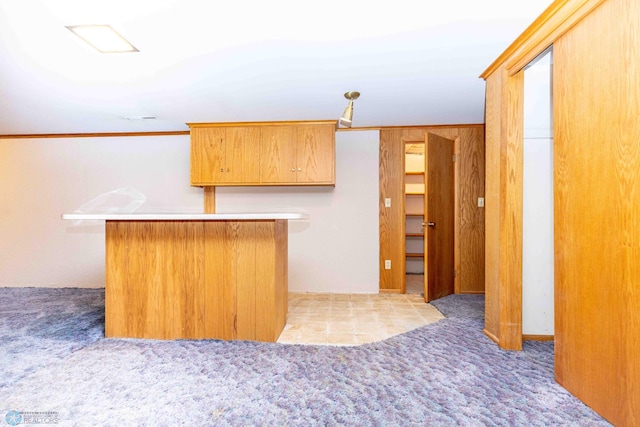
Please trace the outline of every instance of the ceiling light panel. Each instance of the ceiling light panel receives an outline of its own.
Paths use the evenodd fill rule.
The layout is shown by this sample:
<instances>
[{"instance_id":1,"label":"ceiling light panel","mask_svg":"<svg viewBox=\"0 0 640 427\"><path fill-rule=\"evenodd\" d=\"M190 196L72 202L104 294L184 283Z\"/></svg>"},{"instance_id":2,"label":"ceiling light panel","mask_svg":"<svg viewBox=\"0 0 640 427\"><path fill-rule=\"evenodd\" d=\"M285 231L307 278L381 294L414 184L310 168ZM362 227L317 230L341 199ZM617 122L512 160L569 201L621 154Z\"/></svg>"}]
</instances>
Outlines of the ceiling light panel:
<instances>
[{"instance_id":1,"label":"ceiling light panel","mask_svg":"<svg viewBox=\"0 0 640 427\"><path fill-rule=\"evenodd\" d=\"M97 50L102 53L116 53L139 52L133 45L110 26L108 25L78 25L76 26L66 26L66 28L73 32L77 36Z\"/></svg>"}]
</instances>

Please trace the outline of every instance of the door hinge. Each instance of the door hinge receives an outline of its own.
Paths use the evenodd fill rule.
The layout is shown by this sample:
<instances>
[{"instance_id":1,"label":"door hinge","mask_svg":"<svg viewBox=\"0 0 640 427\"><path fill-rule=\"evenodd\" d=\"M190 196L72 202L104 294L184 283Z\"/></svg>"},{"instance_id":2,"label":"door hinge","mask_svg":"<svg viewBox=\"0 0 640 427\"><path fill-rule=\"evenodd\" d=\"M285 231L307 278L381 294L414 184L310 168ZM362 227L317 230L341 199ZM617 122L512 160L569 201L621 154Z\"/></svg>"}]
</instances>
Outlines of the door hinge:
<instances>
[{"instance_id":1,"label":"door hinge","mask_svg":"<svg viewBox=\"0 0 640 427\"><path fill-rule=\"evenodd\" d=\"M457 155L455 154L453 154L452 158L453 156L453 162L456 162L457 158Z\"/></svg>"}]
</instances>

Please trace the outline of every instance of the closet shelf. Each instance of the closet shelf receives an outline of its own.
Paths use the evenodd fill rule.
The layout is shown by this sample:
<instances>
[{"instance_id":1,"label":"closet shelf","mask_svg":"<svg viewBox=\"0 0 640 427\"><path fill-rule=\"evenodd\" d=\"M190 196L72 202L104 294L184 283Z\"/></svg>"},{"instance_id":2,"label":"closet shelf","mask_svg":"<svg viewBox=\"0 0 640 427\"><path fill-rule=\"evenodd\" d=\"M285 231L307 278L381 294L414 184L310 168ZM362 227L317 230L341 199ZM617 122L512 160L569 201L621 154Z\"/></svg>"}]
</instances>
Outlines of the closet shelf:
<instances>
[{"instance_id":1,"label":"closet shelf","mask_svg":"<svg viewBox=\"0 0 640 427\"><path fill-rule=\"evenodd\" d=\"M424 254L422 253L406 253L406 257L419 257L423 258L424 256Z\"/></svg>"},{"instance_id":2,"label":"closet shelf","mask_svg":"<svg viewBox=\"0 0 640 427\"><path fill-rule=\"evenodd\" d=\"M406 233L405 235L408 237L424 237L424 234L422 233Z\"/></svg>"}]
</instances>

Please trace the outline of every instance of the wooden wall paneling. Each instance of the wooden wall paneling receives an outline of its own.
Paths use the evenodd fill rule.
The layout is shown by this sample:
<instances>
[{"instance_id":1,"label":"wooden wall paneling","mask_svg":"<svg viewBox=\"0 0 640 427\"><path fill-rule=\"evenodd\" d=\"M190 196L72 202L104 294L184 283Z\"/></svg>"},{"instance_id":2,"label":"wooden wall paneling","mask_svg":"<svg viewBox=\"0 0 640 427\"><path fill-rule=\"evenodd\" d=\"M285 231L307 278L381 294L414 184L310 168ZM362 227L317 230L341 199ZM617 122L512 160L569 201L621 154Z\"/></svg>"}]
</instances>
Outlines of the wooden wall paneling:
<instances>
[{"instance_id":1,"label":"wooden wall paneling","mask_svg":"<svg viewBox=\"0 0 640 427\"><path fill-rule=\"evenodd\" d=\"M485 132L485 231L485 327L484 332L495 341L499 343L500 305L500 293L501 289L500 276L500 237L501 175L501 155L500 157L503 89L502 84L502 72L498 70L486 78Z\"/></svg>"},{"instance_id":2,"label":"wooden wall paneling","mask_svg":"<svg viewBox=\"0 0 640 427\"><path fill-rule=\"evenodd\" d=\"M460 186L461 181L460 174L460 137L454 138L453 154L456 160L454 164L454 234L457 238L454 239L454 294L462 293L460 284L461 280L461 262L460 258L461 246L460 242L461 222L461 208L460 195L461 191Z\"/></svg>"},{"instance_id":3,"label":"wooden wall paneling","mask_svg":"<svg viewBox=\"0 0 640 427\"><path fill-rule=\"evenodd\" d=\"M150 269L147 278L147 288L156 300L150 305L147 314L148 326L145 330L144 335L151 338L175 339L180 338L196 339L204 337L204 310L203 297L204 284L202 251L203 247L203 226L201 222L189 222L153 221L142 225L150 231L151 241L144 235L139 236L147 242L148 251L155 252L156 265L154 269ZM141 260L149 258L142 255Z\"/></svg>"},{"instance_id":4,"label":"wooden wall paneling","mask_svg":"<svg viewBox=\"0 0 640 427\"><path fill-rule=\"evenodd\" d=\"M458 146L456 168L458 172L457 187L458 195L457 199L458 203L456 225L458 229L458 262L455 267L458 272L458 293L485 293L484 228L485 208L478 206L478 197L485 197L485 149L483 128L475 128L461 128L457 140Z\"/></svg>"},{"instance_id":5,"label":"wooden wall paneling","mask_svg":"<svg viewBox=\"0 0 640 427\"><path fill-rule=\"evenodd\" d=\"M157 310L157 305L159 300L156 296L157 290L149 287L149 274L153 275L158 264L154 252L150 252L141 236L145 233L153 233L148 223L142 222L136 222L129 224L123 222L107 221L107 227L106 252L108 253L106 274L107 280L105 288L106 297L105 318L105 333L107 337L144 337L146 332L158 330L160 326L156 324L153 315ZM149 268L144 268L145 262L144 257L148 258ZM131 282L136 282L133 287ZM149 292L149 297L144 296Z\"/></svg>"},{"instance_id":6,"label":"wooden wall paneling","mask_svg":"<svg viewBox=\"0 0 640 427\"><path fill-rule=\"evenodd\" d=\"M158 262L157 268L158 272L157 276L158 280L148 283L148 286L165 290L165 294L160 297L160 311L153 315L148 315L148 319L155 319L159 324L157 330L162 339L174 339L179 337L183 334L188 334L187 320L183 314L188 303L187 288L182 282L180 276L185 273L184 259L180 256L185 252L184 227L163 227L163 222L154 222L149 224L153 231L152 239L155 243L155 250Z\"/></svg>"},{"instance_id":7,"label":"wooden wall paneling","mask_svg":"<svg viewBox=\"0 0 640 427\"><path fill-rule=\"evenodd\" d=\"M105 314L105 337L113 337L118 336L115 331L122 331L127 332L126 327L127 323L126 298L126 284L121 279L124 275L123 271L128 269L127 256L125 247L118 243L123 241L122 237L125 230L118 226L119 222L106 221L105 229L106 265Z\"/></svg>"},{"instance_id":8,"label":"wooden wall paneling","mask_svg":"<svg viewBox=\"0 0 640 427\"><path fill-rule=\"evenodd\" d=\"M107 262L106 307L106 333L108 337L127 337L161 339L197 339L206 338L275 341L285 325L287 312L287 220L275 221L108 221L106 241Z\"/></svg>"},{"instance_id":9,"label":"wooden wall paneling","mask_svg":"<svg viewBox=\"0 0 640 427\"><path fill-rule=\"evenodd\" d=\"M485 285L486 298L485 313L485 333L499 344L502 349L517 350L522 349L522 177L524 73L509 77L505 68L501 67L487 79L486 127L486 194L485 229L486 237L485 254L486 258Z\"/></svg>"},{"instance_id":10,"label":"wooden wall paneling","mask_svg":"<svg viewBox=\"0 0 640 427\"><path fill-rule=\"evenodd\" d=\"M247 222L237 221L231 223L235 228L235 239L231 242L233 250L235 262L233 261L236 278L236 332L236 338L242 340L251 340L256 338L256 288L258 279L257 274L256 242L254 238L258 232L256 222Z\"/></svg>"},{"instance_id":11,"label":"wooden wall paneling","mask_svg":"<svg viewBox=\"0 0 640 427\"><path fill-rule=\"evenodd\" d=\"M523 166L524 94L524 71L509 78L503 68L502 82L505 99L502 105L501 136L501 167L504 172L499 176L502 195L500 209L500 281L501 285L500 298L500 345L503 349L522 350L522 228Z\"/></svg>"},{"instance_id":12,"label":"wooden wall paneling","mask_svg":"<svg viewBox=\"0 0 640 427\"><path fill-rule=\"evenodd\" d=\"M256 261L255 314L255 339L259 341L270 341L272 342L277 340L276 329L276 319L274 315L274 311L276 306L276 259L275 248L276 230L275 221L265 221L256 223L255 228L254 242L256 247L255 252Z\"/></svg>"},{"instance_id":13,"label":"wooden wall paneling","mask_svg":"<svg viewBox=\"0 0 640 427\"><path fill-rule=\"evenodd\" d=\"M405 227L403 206L404 192L404 171L401 166L404 162L404 147L402 143L403 129L380 130L380 158L379 169L380 199L379 203L380 215L380 292L402 293L405 282L405 256L404 241ZM391 269L387 271L384 267L384 260L391 260ZM391 207L385 208L385 198L391 198ZM423 131L421 137L425 137Z\"/></svg>"},{"instance_id":14,"label":"wooden wall paneling","mask_svg":"<svg viewBox=\"0 0 640 427\"><path fill-rule=\"evenodd\" d=\"M231 273L228 267L230 256L229 252L230 247L227 222L223 221L204 221L204 234L205 256L204 262L205 290L205 321L204 328L206 337L228 340L235 338L235 326L233 320L235 316L235 286L229 280ZM225 282L231 285L225 286Z\"/></svg>"},{"instance_id":15,"label":"wooden wall paneling","mask_svg":"<svg viewBox=\"0 0 640 427\"><path fill-rule=\"evenodd\" d=\"M238 183L260 183L260 147L261 129L258 127L229 127L225 129L226 167L224 181ZM224 129L222 128L212 128L215 129Z\"/></svg>"},{"instance_id":16,"label":"wooden wall paneling","mask_svg":"<svg viewBox=\"0 0 640 427\"><path fill-rule=\"evenodd\" d=\"M181 337L200 338L204 332L199 322L203 317L204 306L194 304L195 300L203 285L198 263L200 259L191 254L201 236L197 224L187 223L180 227L160 221L109 221L107 227L107 254L107 280L106 291L108 303L106 309L106 335L110 337L128 337L170 339ZM187 244L187 235L192 241Z\"/></svg>"},{"instance_id":17,"label":"wooden wall paneling","mask_svg":"<svg viewBox=\"0 0 640 427\"><path fill-rule=\"evenodd\" d=\"M555 310L555 364L557 381L616 426L640 426L640 277L640 106L640 3L635 0L608 0L555 43L553 76L555 152L555 263L556 285Z\"/></svg>"},{"instance_id":18,"label":"wooden wall paneling","mask_svg":"<svg viewBox=\"0 0 640 427\"><path fill-rule=\"evenodd\" d=\"M142 338L151 337L163 339L165 335L163 330L164 322L162 318L158 316L163 307L163 302L167 295L163 286L155 286L154 278L158 270L162 268L163 262L158 252L147 236L157 237L158 230L154 228L152 223L141 221L137 222L121 222L119 226L125 230L128 242L124 244L128 249L129 265L124 280L128 279L126 294L127 308L130 312L128 318L132 319L127 328L131 336Z\"/></svg>"},{"instance_id":19,"label":"wooden wall paneling","mask_svg":"<svg viewBox=\"0 0 640 427\"><path fill-rule=\"evenodd\" d=\"M286 220L270 221L253 222L253 243L255 247L255 266L254 310L255 334L251 339L274 342L279 336L286 323L288 291L287 284L287 237L288 224ZM241 303L240 297L237 303ZM239 305L238 310L242 310Z\"/></svg>"},{"instance_id":20,"label":"wooden wall paneling","mask_svg":"<svg viewBox=\"0 0 640 427\"><path fill-rule=\"evenodd\" d=\"M275 249L276 274L275 278L276 282L275 311L277 338L285 327L287 318L288 306L288 220L275 220Z\"/></svg>"},{"instance_id":21,"label":"wooden wall paneling","mask_svg":"<svg viewBox=\"0 0 640 427\"><path fill-rule=\"evenodd\" d=\"M194 339L201 339L206 337L205 332L205 324L206 320L205 303L206 277L204 274L205 271L204 222L198 221L187 222L185 241L186 239L185 264L187 270L186 275L186 283L192 283L188 291L189 305L186 309L185 316L193 318L190 335Z\"/></svg>"}]
</instances>

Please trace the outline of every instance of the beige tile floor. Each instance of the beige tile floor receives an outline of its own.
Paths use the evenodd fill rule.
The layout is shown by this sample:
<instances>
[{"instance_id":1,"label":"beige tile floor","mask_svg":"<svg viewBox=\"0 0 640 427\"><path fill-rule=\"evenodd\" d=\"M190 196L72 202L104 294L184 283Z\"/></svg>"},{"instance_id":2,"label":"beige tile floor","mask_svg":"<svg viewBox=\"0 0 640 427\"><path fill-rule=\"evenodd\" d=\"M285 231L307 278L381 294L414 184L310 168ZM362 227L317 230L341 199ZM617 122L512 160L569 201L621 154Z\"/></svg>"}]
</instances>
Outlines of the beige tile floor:
<instances>
[{"instance_id":1,"label":"beige tile floor","mask_svg":"<svg viewBox=\"0 0 640 427\"><path fill-rule=\"evenodd\" d=\"M277 342L293 344L309 344L350 346L380 341L393 336L445 318L434 306L425 303L423 297L417 294L336 294L290 293L287 323Z\"/></svg>"}]
</instances>

